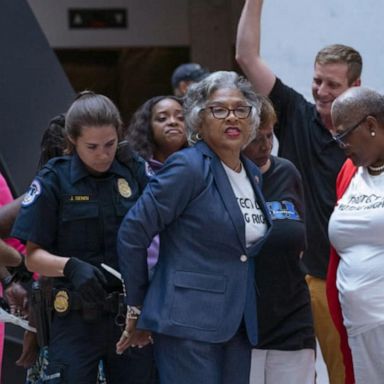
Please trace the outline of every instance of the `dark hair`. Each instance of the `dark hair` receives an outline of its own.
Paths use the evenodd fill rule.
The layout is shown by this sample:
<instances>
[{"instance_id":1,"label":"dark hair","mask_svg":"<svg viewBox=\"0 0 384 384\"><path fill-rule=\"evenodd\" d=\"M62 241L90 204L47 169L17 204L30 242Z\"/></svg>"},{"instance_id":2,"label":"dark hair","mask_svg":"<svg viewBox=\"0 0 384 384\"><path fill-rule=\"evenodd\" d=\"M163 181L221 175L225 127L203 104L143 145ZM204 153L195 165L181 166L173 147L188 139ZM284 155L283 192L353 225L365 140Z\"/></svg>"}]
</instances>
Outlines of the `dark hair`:
<instances>
[{"instance_id":1,"label":"dark hair","mask_svg":"<svg viewBox=\"0 0 384 384\"><path fill-rule=\"evenodd\" d=\"M185 63L178 66L174 71L171 77L171 82L173 89L178 88L180 81L190 81L197 82L199 81L209 74L209 71L201 66L200 64L194 63Z\"/></svg>"},{"instance_id":2,"label":"dark hair","mask_svg":"<svg viewBox=\"0 0 384 384\"><path fill-rule=\"evenodd\" d=\"M136 152L137 151L145 160L149 160L152 157L155 146L153 135L153 131L151 123L153 108L157 104L163 100L170 99L175 101L182 106L182 102L181 99L171 95L166 95L164 96L157 96L149 99L137 109L132 117L126 132L126 139Z\"/></svg>"},{"instance_id":3,"label":"dark hair","mask_svg":"<svg viewBox=\"0 0 384 384\"><path fill-rule=\"evenodd\" d=\"M120 114L115 104L106 96L89 91L82 91L76 98L66 113L65 131L67 136L73 139L77 139L81 134L83 128L89 126L98 127L106 125L111 125L115 127L120 141L122 137L122 122ZM69 152L73 152L73 144L68 141L68 146Z\"/></svg>"},{"instance_id":4,"label":"dark hair","mask_svg":"<svg viewBox=\"0 0 384 384\"><path fill-rule=\"evenodd\" d=\"M51 158L63 155L64 150L66 145L65 132L65 114L60 114L54 117L49 123L46 129L43 134L40 145L40 156L38 164L39 170Z\"/></svg>"}]
</instances>

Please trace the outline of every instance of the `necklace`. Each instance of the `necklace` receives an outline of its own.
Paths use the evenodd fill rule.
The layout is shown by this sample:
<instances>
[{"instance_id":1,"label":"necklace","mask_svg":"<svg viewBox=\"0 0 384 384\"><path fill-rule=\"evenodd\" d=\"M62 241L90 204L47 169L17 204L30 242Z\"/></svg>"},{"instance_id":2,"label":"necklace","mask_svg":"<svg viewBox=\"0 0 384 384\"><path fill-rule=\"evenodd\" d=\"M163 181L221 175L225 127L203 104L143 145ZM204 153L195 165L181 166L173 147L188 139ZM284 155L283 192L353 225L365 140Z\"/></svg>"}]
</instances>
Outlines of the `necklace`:
<instances>
[{"instance_id":1,"label":"necklace","mask_svg":"<svg viewBox=\"0 0 384 384\"><path fill-rule=\"evenodd\" d=\"M234 170L235 172L239 173L240 172L242 168L242 165L241 160Z\"/></svg>"},{"instance_id":2,"label":"necklace","mask_svg":"<svg viewBox=\"0 0 384 384\"><path fill-rule=\"evenodd\" d=\"M376 166L368 166L368 169L373 172L380 172L384 171L384 163L383 165L375 167Z\"/></svg>"},{"instance_id":3,"label":"necklace","mask_svg":"<svg viewBox=\"0 0 384 384\"><path fill-rule=\"evenodd\" d=\"M232 171L238 173L242 170L242 163L240 160L239 163L233 168L227 164L227 163L222 160L221 159L222 164L223 164Z\"/></svg>"}]
</instances>

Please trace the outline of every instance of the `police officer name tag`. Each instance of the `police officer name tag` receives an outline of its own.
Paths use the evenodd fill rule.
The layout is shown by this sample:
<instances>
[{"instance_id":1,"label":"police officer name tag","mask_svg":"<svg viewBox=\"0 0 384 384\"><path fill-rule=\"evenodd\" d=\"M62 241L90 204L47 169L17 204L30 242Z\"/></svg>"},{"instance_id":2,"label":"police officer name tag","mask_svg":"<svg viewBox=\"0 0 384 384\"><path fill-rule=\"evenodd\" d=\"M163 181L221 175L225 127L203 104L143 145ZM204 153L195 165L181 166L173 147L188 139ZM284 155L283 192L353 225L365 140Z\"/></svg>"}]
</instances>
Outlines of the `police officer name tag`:
<instances>
[{"instance_id":1,"label":"police officer name tag","mask_svg":"<svg viewBox=\"0 0 384 384\"><path fill-rule=\"evenodd\" d=\"M31 184L28 191L25 195L21 204L25 207L30 205L34 203L40 195L42 190L42 189L41 185L39 181L35 179Z\"/></svg>"},{"instance_id":2,"label":"police officer name tag","mask_svg":"<svg viewBox=\"0 0 384 384\"><path fill-rule=\"evenodd\" d=\"M79 202L90 201L91 197L88 195L72 195L69 197L69 201L74 202Z\"/></svg>"},{"instance_id":3,"label":"police officer name tag","mask_svg":"<svg viewBox=\"0 0 384 384\"><path fill-rule=\"evenodd\" d=\"M117 184L118 190L121 196L125 198L129 198L132 194L132 192L131 188L128 183L124 178L120 178L117 180Z\"/></svg>"}]
</instances>

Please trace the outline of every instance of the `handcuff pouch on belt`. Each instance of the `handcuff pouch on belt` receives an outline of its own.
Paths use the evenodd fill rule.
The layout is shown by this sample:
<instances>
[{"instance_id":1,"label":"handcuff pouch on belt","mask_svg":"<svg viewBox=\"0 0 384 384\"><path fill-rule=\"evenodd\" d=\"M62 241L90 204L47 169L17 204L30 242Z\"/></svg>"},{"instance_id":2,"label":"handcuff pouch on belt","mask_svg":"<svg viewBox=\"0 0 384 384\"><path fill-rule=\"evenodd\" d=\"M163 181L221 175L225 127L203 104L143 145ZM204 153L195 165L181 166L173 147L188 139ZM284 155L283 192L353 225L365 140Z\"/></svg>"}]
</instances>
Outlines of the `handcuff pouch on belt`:
<instances>
[{"instance_id":1,"label":"handcuff pouch on belt","mask_svg":"<svg viewBox=\"0 0 384 384\"><path fill-rule=\"evenodd\" d=\"M51 315L52 307L50 291L51 289L50 280L42 281L40 280L33 282L32 286L31 301L31 307L32 311L30 320L34 319L33 320L37 330L37 337L38 345L41 347L47 346L49 342L51 319Z\"/></svg>"}]
</instances>

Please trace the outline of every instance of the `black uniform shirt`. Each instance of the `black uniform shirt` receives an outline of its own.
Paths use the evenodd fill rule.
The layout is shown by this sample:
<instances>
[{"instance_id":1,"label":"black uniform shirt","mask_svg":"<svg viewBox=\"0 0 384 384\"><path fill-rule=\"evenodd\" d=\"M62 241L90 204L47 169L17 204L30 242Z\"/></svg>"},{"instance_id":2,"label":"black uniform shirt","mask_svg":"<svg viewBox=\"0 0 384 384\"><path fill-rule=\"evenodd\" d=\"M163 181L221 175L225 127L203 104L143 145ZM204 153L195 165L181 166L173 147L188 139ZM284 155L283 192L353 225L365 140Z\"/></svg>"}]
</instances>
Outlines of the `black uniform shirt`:
<instances>
[{"instance_id":1,"label":"black uniform shirt","mask_svg":"<svg viewBox=\"0 0 384 384\"><path fill-rule=\"evenodd\" d=\"M99 178L90 174L78 156L74 155L51 159L34 180L22 203L22 207L13 229L12 235L24 241L31 241L46 250L56 255L67 257L75 257L100 267L103 262L118 270L116 248L117 232L123 217L134 204L142 192L143 182L146 178L144 160L133 170L114 160L109 170ZM109 274L105 273L111 287L119 285L118 281ZM65 278L56 279L66 284Z\"/></svg>"}]
</instances>

